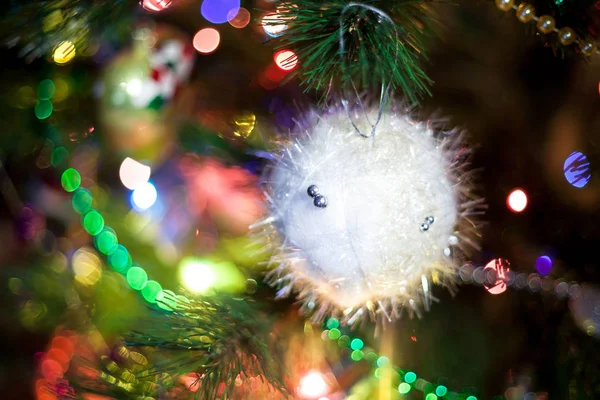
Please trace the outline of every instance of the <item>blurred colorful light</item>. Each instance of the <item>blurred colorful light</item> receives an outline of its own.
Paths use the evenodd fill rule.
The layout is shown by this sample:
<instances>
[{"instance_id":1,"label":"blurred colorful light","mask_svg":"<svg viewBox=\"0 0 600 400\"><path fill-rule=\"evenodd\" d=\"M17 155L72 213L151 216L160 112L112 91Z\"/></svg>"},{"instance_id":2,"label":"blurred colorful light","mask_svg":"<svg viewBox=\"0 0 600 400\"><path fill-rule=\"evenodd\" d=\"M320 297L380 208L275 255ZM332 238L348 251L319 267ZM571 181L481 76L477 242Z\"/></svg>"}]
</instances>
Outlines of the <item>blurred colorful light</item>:
<instances>
[{"instance_id":1,"label":"blurred colorful light","mask_svg":"<svg viewBox=\"0 0 600 400\"><path fill-rule=\"evenodd\" d=\"M509 195L507 199L507 204L510 209L515 212L522 212L526 208L528 201L527 196L523 190L519 189L514 189Z\"/></svg>"},{"instance_id":2,"label":"blurred colorful light","mask_svg":"<svg viewBox=\"0 0 600 400\"><path fill-rule=\"evenodd\" d=\"M127 271L126 278L127 282L131 288L138 291L143 289L148 281L148 277L146 271L142 268L137 266L133 266Z\"/></svg>"},{"instance_id":3,"label":"blurred colorful light","mask_svg":"<svg viewBox=\"0 0 600 400\"><path fill-rule=\"evenodd\" d=\"M146 284L141 290L142 297L149 303L156 303L157 296L162 290L162 286L157 282L152 280L148 280Z\"/></svg>"},{"instance_id":4,"label":"blurred colorful light","mask_svg":"<svg viewBox=\"0 0 600 400\"><path fill-rule=\"evenodd\" d=\"M37 91L38 98L41 100L50 100L54 95L56 91L56 86L55 86L53 81L49 79L45 79L38 84Z\"/></svg>"},{"instance_id":5,"label":"blurred colorful light","mask_svg":"<svg viewBox=\"0 0 600 400\"><path fill-rule=\"evenodd\" d=\"M300 379L298 390L298 394L303 397L310 398L318 398L323 396L327 394L330 390L330 389L322 374L319 371L313 370Z\"/></svg>"},{"instance_id":6,"label":"blurred colorful light","mask_svg":"<svg viewBox=\"0 0 600 400\"><path fill-rule=\"evenodd\" d=\"M291 50L280 50L274 54L274 60L276 64L281 70L286 71L291 71L296 68L298 62L298 58L295 52Z\"/></svg>"},{"instance_id":7,"label":"blurred colorful light","mask_svg":"<svg viewBox=\"0 0 600 400\"><path fill-rule=\"evenodd\" d=\"M98 282L102 274L102 268L100 259L91 248L83 247L75 252L72 258L72 269L74 274L74 278L77 282L86 286L92 286Z\"/></svg>"},{"instance_id":8,"label":"blurred colorful light","mask_svg":"<svg viewBox=\"0 0 600 400\"><path fill-rule=\"evenodd\" d=\"M412 383L416 381L417 377L415 373L409 371L404 375L404 379L406 383Z\"/></svg>"},{"instance_id":9,"label":"blurred colorful light","mask_svg":"<svg viewBox=\"0 0 600 400\"><path fill-rule=\"evenodd\" d=\"M399 385L398 389L401 394L406 394L410 392L411 388L411 387L408 383L404 382L403 382Z\"/></svg>"},{"instance_id":10,"label":"blurred colorful light","mask_svg":"<svg viewBox=\"0 0 600 400\"><path fill-rule=\"evenodd\" d=\"M157 198L157 191L154 185L150 182L146 182L136 187L136 188L133 192L131 198L134 207L139 211L143 211L151 207L156 202Z\"/></svg>"},{"instance_id":11,"label":"blurred colorful light","mask_svg":"<svg viewBox=\"0 0 600 400\"><path fill-rule=\"evenodd\" d=\"M535 266L537 271L542 275L548 275L550 272L552 268L552 263L553 265L551 258L545 255L539 257L536 261Z\"/></svg>"},{"instance_id":12,"label":"blurred colorful light","mask_svg":"<svg viewBox=\"0 0 600 400\"><path fill-rule=\"evenodd\" d=\"M570 154L565 161L563 169L566 180L572 185L578 188L584 187L589 181L591 177L590 164L587 158L583 153L577 151Z\"/></svg>"},{"instance_id":13,"label":"blurred colorful light","mask_svg":"<svg viewBox=\"0 0 600 400\"><path fill-rule=\"evenodd\" d=\"M233 15L228 15L229 24L234 27L240 29L245 27L249 24L251 16L249 11L245 8L241 7L237 13Z\"/></svg>"},{"instance_id":14,"label":"blurred colorful light","mask_svg":"<svg viewBox=\"0 0 600 400\"><path fill-rule=\"evenodd\" d=\"M131 158L127 157L121 164L119 171L119 174L121 181L125 187L131 190L135 190L139 186L145 183L150 179L151 173L151 167L143 164Z\"/></svg>"},{"instance_id":15,"label":"blurred colorful light","mask_svg":"<svg viewBox=\"0 0 600 400\"><path fill-rule=\"evenodd\" d=\"M171 5L172 1L170 0L141 0L140 5L146 10L154 12L159 12L167 8Z\"/></svg>"},{"instance_id":16,"label":"blurred colorful light","mask_svg":"<svg viewBox=\"0 0 600 400\"><path fill-rule=\"evenodd\" d=\"M41 100L36 103L34 110L36 117L41 120L48 118L52 113L53 111L53 105L51 101L47 100Z\"/></svg>"},{"instance_id":17,"label":"blurred colorful light","mask_svg":"<svg viewBox=\"0 0 600 400\"><path fill-rule=\"evenodd\" d=\"M240 8L240 0L203 0L201 7L201 13L204 18L210 22L216 24L226 23L229 19L234 17L238 12Z\"/></svg>"},{"instance_id":18,"label":"blurred colorful light","mask_svg":"<svg viewBox=\"0 0 600 400\"><path fill-rule=\"evenodd\" d=\"M213 286L217 278L217 277L211 265L198 259L192 258L185 258L180 265L180 277L182 285L191 292L198 293L204 292Z\"/></svg>"},{"instance_id":19,"label":"blurred colorful light","mask_svg":"<svg viewBox=\"0 0 600 400\"><path fill-rule=\"evenodd\" d=\"M275 38L281 36L288 27L285 23L280 15L276 13L266 13L262 18L261 23L266 34L271 37Z\"/></svg>"},{"instance_id":20,"label":"blurred colorful light","mask_svg":"<svg viewBox=\"0 0 600 400\"><path fill-rule=\"evenodd\" d=\"M487 263L483 270L486 273L491 272L495 273L496 280L494 282L490 282L484 283L485 289L491 294L500 294L506 291L506 274L509 270L509 265L508 261L498 258L499 259L494 259Z\"/></svg>"},{"instance_id":21,"label":"blurred colorful light","mask_svg":"<svg viewBox=\"0 0 600 400\"><path fill-rule=\"evenodd\" d=\"M215 51L219 45L220 41L220 34L216 29L212 28L204 28L196 33L193 39L193 45L195 49L199 52L203 54L209 54Z\"/></svg>"},{"instance_id":22,"label":"blurred colorful light","mask_svg":"<svg viewBox=\"0 0 600 400\"><path fill-rule=\"evenodd\" d=\"M58 64L66 64L74 58L76 54L76 50L75 46L72 42L68 41L63 41L56 46L53 52L53 61Z\"/></svg>"}]
</instances>

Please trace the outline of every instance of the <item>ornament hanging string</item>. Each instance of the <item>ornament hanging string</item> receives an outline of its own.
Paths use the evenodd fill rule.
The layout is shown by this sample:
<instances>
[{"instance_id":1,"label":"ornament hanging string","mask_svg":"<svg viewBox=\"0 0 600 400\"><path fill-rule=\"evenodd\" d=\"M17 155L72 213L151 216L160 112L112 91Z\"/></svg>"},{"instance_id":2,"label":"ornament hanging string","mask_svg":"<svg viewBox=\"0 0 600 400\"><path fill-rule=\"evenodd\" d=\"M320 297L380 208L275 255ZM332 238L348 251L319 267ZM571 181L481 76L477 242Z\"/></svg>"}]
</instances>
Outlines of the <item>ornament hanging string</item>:
<instances>
[{"instance_id":1,"label":"ornament hanging string","mask_svg":"<svg viewBox=\"0 0 600 400\"><path fill-rule=\"evenodd\" d=\"M360 96L353 82L350 80L355 95L368 123L371 124L371 131L369 135L363 134L354 121L350 113L349 103L344 93L344 86L342 86L342 96L344 97L341 102L348 117L355 131L361 136L367 138L373 138L377 127L381 119L385 105L389 98L389 94L391 87L391 81L386 85L382 83L382 91L377 119L374 124L371 123L360 98ZM372 6L355 2L346 5L342 11L339 20L339 55L343 74L346 70L345 54L344 23L344 15L352 8L356 7L365 9L374 12L383 20L387 21L393 26L396 40L396 52L394 58L398 57L399 50L398 48L399 36L394 22L391 17L381 10Z\"/></svg>"}]
</instances>

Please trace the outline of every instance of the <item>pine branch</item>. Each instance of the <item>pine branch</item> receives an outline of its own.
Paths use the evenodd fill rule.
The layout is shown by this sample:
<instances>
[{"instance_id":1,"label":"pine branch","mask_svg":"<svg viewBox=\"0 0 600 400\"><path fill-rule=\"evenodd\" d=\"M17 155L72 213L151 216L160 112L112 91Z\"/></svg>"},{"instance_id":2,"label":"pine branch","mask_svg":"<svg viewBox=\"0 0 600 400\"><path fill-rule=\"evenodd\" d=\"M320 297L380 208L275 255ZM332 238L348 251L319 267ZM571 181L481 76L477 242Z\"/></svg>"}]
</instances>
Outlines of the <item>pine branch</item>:
<instances>
[{"instance_id":1,"label":"pine branch","mask_svg":"<svg viewBox=\"0 0 600 400\"><path fill-rule=\"evenodd\" d=\"M124 335L125 346L119 349L117 357L98 356L97 354L82 356L69 379L72 390L65 390L64 386L53 389L54 393L63 393L62 399L75 398L84 392L112 396L121 399L168 393L182 393L197 399L231 399L237 380L258 376L270 384L273 390L285 392L282 374L282 362L276 351L268 348L266 341L271 331L271 321L261 315L258 307L247 299L234 299L226 296L212 297L199 300L189 300L167 293L160 301L168 308L174 309L172 313L154 311L152 316L141 322L139 329ZM194 395L189 388L198 388ZM184 384L182 379L187 379L188 383Z\"/></svg>"},{"instance_id":2,"label":"pine branch","mask_svg":"<svg viewBox=\"0 0 600 400\"><path fill-rule=\"evenodd\" d=\"M278 40L278 48L292 49L298 56L300 66L298 75L308 89L319 89L334 84L343 89L349 85L354 85L358 91L376 88L389 84L391 90L399 89L414 103L428 93L431 81L418 63L425 59L425 42L428 34L432 29L432 17L422 1L412 0L371 0L358 3L347 0L339 0L324 2L317 0L297 0L293 2L283 1L278 3L278 18L270 21L270 25L286 24L287 28Z\"/></svg>"}]
</instances>

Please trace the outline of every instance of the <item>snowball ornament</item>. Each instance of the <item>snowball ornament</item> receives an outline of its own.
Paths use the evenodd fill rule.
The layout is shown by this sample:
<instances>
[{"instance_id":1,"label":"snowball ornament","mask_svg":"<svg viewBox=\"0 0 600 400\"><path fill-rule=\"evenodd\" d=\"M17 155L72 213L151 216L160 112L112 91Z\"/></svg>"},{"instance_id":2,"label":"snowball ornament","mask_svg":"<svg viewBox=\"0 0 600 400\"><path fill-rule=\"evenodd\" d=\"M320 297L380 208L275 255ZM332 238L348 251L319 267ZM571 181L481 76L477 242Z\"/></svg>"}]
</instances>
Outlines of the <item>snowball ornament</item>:
<instances>
[{"instance_id":1,"label":"snowball ornament","mask_svg":"<svg viewBox=\"0 0 600 400\"><path fill-rule=\"evenodd\" d=\"M265 183L272 213L266 219L253 226L275 243L270 278L279 289L278 296L283 297L295 291L304 304L304 310L312 313L315 321L329 315L341 315L342 320L350 324L362 316L381 316L388 320L399 317L403 308L420 316L422 309L428 310L432 301L437 301L431 291L433 283L453 288L462 246L466 244L476 245L471 238L478 225L470 218L481 213L482 201L470 198L470 174L464 172L466 150L459 147L458 132L452 132L443 139L437 139L431 128L433 120L427 124L415 122L408 116L397 112L384 112L372 135L367 137L359 132L372 132L368 121L376 121L379 111L375 109L350 116L343 111L334 111L323 117L301 138L297 138L283 147L280 155L268 170ZM273 241L273 233L282 239Z\"/></svg>"}]
</instances>

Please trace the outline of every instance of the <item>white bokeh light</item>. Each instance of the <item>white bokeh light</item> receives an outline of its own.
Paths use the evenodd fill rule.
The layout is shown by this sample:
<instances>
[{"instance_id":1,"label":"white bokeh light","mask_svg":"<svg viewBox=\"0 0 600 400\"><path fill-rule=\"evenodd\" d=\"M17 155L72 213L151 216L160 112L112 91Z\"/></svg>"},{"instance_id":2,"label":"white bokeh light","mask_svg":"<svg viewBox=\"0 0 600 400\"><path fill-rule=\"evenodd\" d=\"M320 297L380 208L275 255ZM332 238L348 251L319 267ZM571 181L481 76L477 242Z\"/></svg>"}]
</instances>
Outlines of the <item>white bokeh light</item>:
<instances>
[{"instance_id":1,"label":"white bokeh light","mask_svg":"<svg viewBox=\"0 0 600 400\"><path fill-rule=\"evenodd\" d=\"M137 210L142 211L147 209L151 207L156 202L157 198L157 191L154 185L150 182L145 182L137 187L133 192L131 198L133 205Z\"/></svg>"},{"instance_id":2,"label":"white bokeh light","mask_svg":"<svg viewBox=\"0 0 600 400\"><path fill-rule=\"evenodd\" d=\"M323 374L315 370L313 370L308 372L305 376L300 379L298 390L298 394L303 398L314 399L320 398L325 395L329 393L330 389L329 386L325 380Z\"/></svg>"},{"instance_id":3,"label":"white bokeh light","mask_svg":"<svg viewBox=\"0 0 600 400\"><path fill-rule=\"evenodd\" d=\"M216 276L210 265L208 265L200 260L192 258L185 258L180 265L180 279L181 283L185 288L194 293L200 293L204 292L212 286L215 282L217 277Z\"/></svg>"},{"instance_id":4,"label":"white bokeh light","mask_svg":"<svg viewBox=\"0 0 600 400\"><path fill-rule=\"evenodd\" d=\"M123 185L127 188L131 190L135 190L139 185L146 183L150 179L151 173L151 167L143 164L131 158L127 157L121 164L119 171L119 176Z\"/></svg>"}]
</instances>

